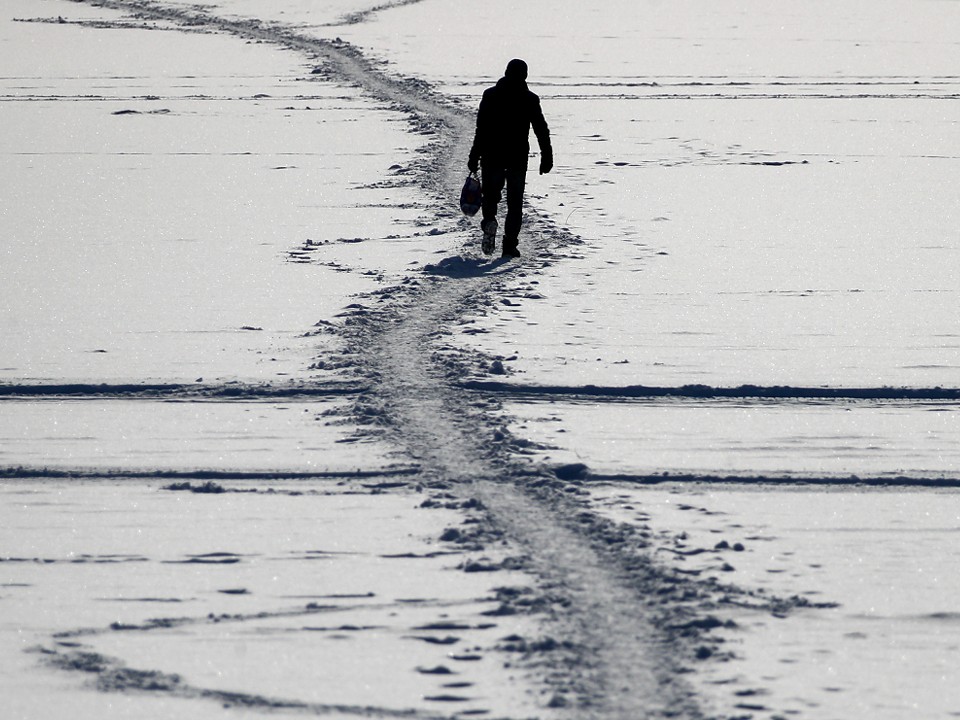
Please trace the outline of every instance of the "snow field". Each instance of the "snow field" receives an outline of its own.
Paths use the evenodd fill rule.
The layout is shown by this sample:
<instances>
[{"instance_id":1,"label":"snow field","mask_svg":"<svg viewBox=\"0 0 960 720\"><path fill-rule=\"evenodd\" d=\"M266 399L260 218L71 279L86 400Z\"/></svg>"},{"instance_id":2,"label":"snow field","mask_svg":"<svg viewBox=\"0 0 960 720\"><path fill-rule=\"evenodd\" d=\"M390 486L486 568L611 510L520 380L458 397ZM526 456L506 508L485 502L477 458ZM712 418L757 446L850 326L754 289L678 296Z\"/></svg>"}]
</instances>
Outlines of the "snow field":
<instances>
[{"instance_id":1,"label":"snow field","mask_svg":"<svg viewBox=\"0 0 960 720\"><path fill-rule=\"evenodd\" d=\"M0 439L0 464L7 467L43 468L49 470L119 473L169 471L177 472L270 473L349 473L385 471L396 463L389 446L359 441L352 428L337 423L334 416L344 410L345 401L294 400L281 402L255 401L133 400L124 398L103 400L88 399L5 402L0 405L4 431Z\"/></svg>"},{"instance_id":2,"label":"snow field","mask_svg":"<svg viewBox=\"0 0 960 720\"><path fill-rule=\"evenodd\" d=\"M79 717L129 718L131 694L137 711L147 717L205 718L233 705L233 713L278 711L289 703L309 714L355 718L362 707L373 716L421 706L438 717L451 707L499 716L533 714L537 698L525 694L522 671L510 669L493 649L505 636L536 633L531 617L482 615L500 607L494 587L525 583L522 573L457 571L457 566L472 561L499 562L504 552L495 548L482 555L436 540L446 527L459 525L463 513L454 509L420 508L424 495L341 489L319 482L225 483L225 493L166 492L156 483L99 480L88 482L6 483L2 490L3 604L2 684L9 717L37 717L77 701ZM119 669L148 670L155 682L173 682L173 698L147 692L78 692L84 673L63 685L49 665L37 666L42 646L50 663L79 661L83 652Z\"/></svg>"},{"instance_id":3,"label":"snow field","mask_svg":"<svg viewBox=\"0 0 960 720\"><path fill-rule=\"evenodd\" d=\"M311 65L278 49L208 34L10 22L11 17L33 17L28 3L6 9L5 27L25 47L50 42L57 51L40 56L24 52L4 73L6 128L0 149L8 160L1 200L8 234L0 276L3 307L0 330L14 341L3 343L0 367L3 379L23 381L272 381L305 376L323 338L305 336L318 320L335 317L351 294L376 287L376 277L402 271L422 233L414 224L422 212L413 193L372 187L395 176L423 143L392 114L310 75ZM398 252L390 256L370 248L390 235ZM361 253L354 245L361 215L363 239L373 240ZM101 9L98 13L115 22L117 15Z\"/></svg>"},{"instance_id":4,"label":"snow field","mask_svg":"<svg viewBox=\"0 0 960 720\"><path fill-rule=\"evenodd\" d=\"M687 572L708 575L722 582L746 583L784 597L802 588L804 597L815 603L840 603L836 607L811 609L781 617L734 613L738 627L723 631L730 660L711 669L704 687L736 708L766 716L765 711L802 716L899 718L917 713L930 717L951 717L960 705L950 658L956 647L953 568L959 552L955 539L958 517L951 492L880 491L868 494L850 489L815 490L754 487L641 488L602 484L589 490L600 511L622 521L645 523L674 540L660 556Z\"/></svg>"},{"instance_id":5,"label":"snow field","mask_svg":"<svg viewBox=\"0 0 960 720\"><path fill-rule=\"evenodd\" d=\"M67 712L82 717L216 717L293 708L323 716L492 714L548 717L542 688L509 662L540 629L525 613L500 612L504 585L522 599L533 579L500 566L511 547L436 542L470 513L448 499L427 504L428 494L390 494L395 447L357 442L356 426L329 422L345 403L303 400L296 388L321 389L337 372L338 339L330 330L372 301L356 295L399 282L437 252L437 225L409 178L425 136L410 133L405 115L362 98L349 85L326 82L306 57L208 32L180 34L161 22L147 32L108 10L61 3L65 22L24 22L49 8L18 1L4 7L2 43L16 49L19 65L5 66L2 99L11 130L0 150L11 162L3 176L3 213L12 231L0 272L5 342L0 360L4 384L103 386L84 397L5 398L0 414L0 456L8 474L78 472L89 480L6 480L0 556L8 572L2 587L6 711L23 718ZM262 476L263 484L213 485L214 492L171 494L143 476L167 471L187 477ZM284 399L222 402L190 395L244 388L278 390ZM155 397L122 391L124 384L185 383L182 397ZM276 474L343 476L281 485ZM57 49L40 57L31 45Z\"/></svg>"},{"instance_id":6,"label":"snow field","mask_svg":"<svg viewBox=\"0 0 960 720\"><path fill-rule=\"evenodd\" d=\"M344 36L384 58L399 72L429 78L472 109L481 90L502 70L490 56L526 58L553 133L557 170L549 176L529 175L526 193L534 206L584 242L561 251L563 262L548 264L473 323L458 342L504 360L508 381L576 387L587 385L854 387L954 387L958 334L951 312L959 292L954 278L960 244L955 193L960 167L953 140L960 119L955 102L960 87L947 59L957 42L948 28L960 28L956 8L910 2L820 4L800 9L762 5L623 3L599 7L563 2L546 17L535 4L517 8L497 2L458 11L456 18L429 0L344 29ZM708 415L727 438L709 462L750 473L842 467L844 472L890 474L909 468L952 477L960 469L952 452L956 408L943 405L939 418L918 406L900 432L887 418L907 410L856 406L860 432L799 431L809 417L804 410L763 413L764 422L783 423L757 436L721 403ZM696 451L710 443L690 434L688 445L669 444L673 454L651 453L648 434L633 435L623 464L689 471ZM594 433L589 446L570 447L585 462L607 463L601 437ZM771 461L762 440L769 433L789 441L780 447L790 458ZM654 406L643 406L644 424L671 424L669 402L659 414ZM581 438L581 409L574 407L558 425ZM471 52L470 36L491 39L483 53ZM827 427L850 424L824 409ZM611 415L604 428L623 421Z\"/></svg>"},{"instance_id":7,"label":"snow field","mask_svg":"<svg viewBox=\"0 0 960 720\"><path fill-rule=\"evenodd\" d=\"M811 478L844 484L857 482L858 477L890 481L934 483L938 480L956 480L955 468L960 467L960 427L957 423L955 405L932 402L912 403L888 401L805 402L752 401L748 400L704 401L697 400L596 402L585 398L575 402L543 399L532 403L509 402L504 410L513 432L543 445L535 456L552 463L584 462L598 475L656 476L666 472L706 477L733 475L747 479L804 480Z\"/></svg>"},{"instance_id":8,"label":"snow field","mask_svg":"<svg viewBox=\"0 0 960 720\"><path fill-rule=\"evenodd\" d=\"M0 144L11 171L2 174L2 213L13 229L0 264L4 381L279 383L337 379L338 333L392 298L369 292L414 281L428 262L440 288L465 279L482 291L503 280L501 304L465 319L452 343L503 361L507 382L619 385L955 386L956 152L956 7L897 0L803 5L641 2L516 4L498 1L461 7L442 0L389 4L359 24L343 24L357 2L223 0L213 13L289 23L323 37L340 36L399 74L427 80L470 112L510 56L525 57L555 135L556 172L528 178L532 209L583 240L539 259L531 248L552 243L549 222L530 223L521 247L529 258L519 270L487 270L446 209L429 206L408 179L428 136L412 134L403 114L311 73L314 63L265 42L242 43L225 35L116 29L117 14L83 4L12 1L10 16L33 17L61 6L69 23L9 23L0 36L18 62L4 67L0 101L13 129ZM488 656L475 689L447 688L426 672L433 644L403 635L431 620L408 608L351 607L343 611L358 631L270 613L290 599L267 588L281 576L290 595L319 577L273 569L340 540L350 560L331 554L338 592L370 587L394 601L423 578L465 605L470 642L489 649L475 616L493 586L451 572L442 555L411 572L391 550L427 553L447 522L423 524L403 493L358 502L283 496L268 515L261 495L165 495L158 489L118 484L115 504L101 489L46 481L25 491L62 497L72 512L61 537L47 531L59 499L9 505L5 550L56 562L12 564L22 576L0 589L17 612L4 631L19 636L26 617L34 641L92 618L91 648L172 685L162 699L80 693L52 672L41 684L29 655L4 658L36 691L14 694L25 713L81 702L86 712L218 713L236 687L261 708L292 697L316 714L355 714L375 683L378 711L463 707L437 694L469 693L470 707L511 716L553 712L524 692L527 681ZM956 553L948 493L730 491L678 486L665 491L615 484L606 496L586 478L569 484L570 496L597 499L631 527L652 521L675 550L743 534L747 549L718 571L711 553L692 574L841 604L774 618L730 610L741 629L722 636L734 657L678 679L726 714L904 717L906 712L956 713L943 660L955 645L947 583L936 582ZM5 402L0 409L0 462L60 467L303 470L373 468L413 455L459 479L497 466L473 450L469 412L444 425L459 408L444 390L430 393L437 330L400 318L388 366L405 370L391 385L418 435L400 456L388 443L356 445L352 427L317 422L328 403ZM502 418L513 437L553 447L524 447L534 461L579 462L611 475L693 471L789 479L804 474L939 477L957 474L955 406L949 403L548 402L507 402ZM96 532L140 529L148 534L89 557L184 548L181 560L224 559L224 565L185 562L170 586L191 611L183 627L106 631L115 605L100 602L105 567L59 561L99 551ZM515 490L514 531L550 541L558 578L609 580L621 567L583 567L595 536L556 531L544 508ZM590 600L603 658L648 659L635 648L634 596L612 583ZM150 622L139 604L166 573L150 564L146 572L115 574L133 624ZM250 613L234 625L204 620L238 607ZM420 299L463 302L455 291L426 293ZM919 598L930 600L917 617L905 610ZM645 517L621 511L624 504L651 508ZM566 559L557 538L579 543ZM98 680L126 677L111 664ZM77 663L69 645L52 652ZM107 18L109 27L71 24Z\"/></svg>"}]
</instances>

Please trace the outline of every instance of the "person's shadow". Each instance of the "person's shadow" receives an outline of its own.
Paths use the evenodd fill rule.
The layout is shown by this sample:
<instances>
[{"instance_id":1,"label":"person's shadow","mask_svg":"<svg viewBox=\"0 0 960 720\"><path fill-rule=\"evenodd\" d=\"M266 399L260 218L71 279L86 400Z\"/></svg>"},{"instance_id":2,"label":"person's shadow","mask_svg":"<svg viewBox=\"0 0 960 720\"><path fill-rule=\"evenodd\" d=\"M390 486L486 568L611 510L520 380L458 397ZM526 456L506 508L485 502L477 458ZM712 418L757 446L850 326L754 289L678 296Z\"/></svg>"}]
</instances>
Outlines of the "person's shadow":
<instances>
[{"instance_id":1,"label":"person's shadow","mask_svg":"<svg viewBox=\"0 0 960 720\"><path fill-rule=\"evenodd\" d=\"M457 255L442 259L436 263L425 265L424 272L435 275L440 275L452 278L463 278L505 274L509 268L512 258L501 258L494 259L467 257Z\"/></svg>"}]
</instances>

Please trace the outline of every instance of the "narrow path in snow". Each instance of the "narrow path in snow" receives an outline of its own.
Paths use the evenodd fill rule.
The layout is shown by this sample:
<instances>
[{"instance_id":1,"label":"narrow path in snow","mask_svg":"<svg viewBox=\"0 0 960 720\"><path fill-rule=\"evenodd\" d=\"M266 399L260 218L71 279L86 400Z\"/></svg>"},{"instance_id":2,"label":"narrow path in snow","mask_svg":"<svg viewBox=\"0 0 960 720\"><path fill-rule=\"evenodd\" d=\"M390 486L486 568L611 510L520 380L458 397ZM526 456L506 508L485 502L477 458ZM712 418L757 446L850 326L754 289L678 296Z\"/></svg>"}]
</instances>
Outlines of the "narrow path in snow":
<instances>
[{"instance_id":1,"label":"narrow path in snow","mask_svg":"<svg viewBox=\"0 0 960 720\"><path fill-rule=\"evenodd\" d=\"M391 435L402 441L420 465L425 478L446 483L460 494L482 501L497 528L527 554L526 568L565 600L566 608L551 630L554 640L570 644L572 651L565 659L571 666L553 669L552 683L576 696L577 717L616 718L657 717L700 717L692 692L680 678L668 637L656 631L649 607L638 596L637 578L623 567L613 552L605 556L596 551L598 525L588 523L572 529L561 515L576 509L548 494L534 496L524 491L524 485L531 482L530 467L510 456L509 443L498 442L496 420L485 413L489 406L468 407L461 390L450 383L447 367L430 361L440 335L487 290L483 277L435 282L422 292L418 305L372 335L364 357L379 379L370 395L379 399L384 416L390 418ZM570 697L562 692L555 698Z\"/></svg>"},{"instance_id":2,"label":"narrow path in snow","mask_svg":"<svg viewBox=\"0 0 960 720\"><path fill-rule=\"evenodd\" d=\"M718 590L654 565L649 559L649 543L636 528L622 528L595 516L551 473L535 467L516 452L517 442L499 430L498 401L481 393L466 394L460 386L469 363L479 361L451 343L452 329L466 315L483 310L499 290L549 261L552 250L578 241L546 220L530 212L526 232L536 248L532 256L514 264L488 263L460 276L418 272L403 285L382 292L378 309L354 314L343 330L355 374L367 389L357 403L357 417L371 419L420 465L423 481L484 503L492 529L524 553L524 568L541 579L541 591L552 597L548 639L530 661L540 668L554 691L552 704L578 718L705 717L694 691L683 671L712 652L698 628L709 629L705 614L717 605ZM144 20L167 22L267 42L305 54L332 81L357 85L360 91L409 116L413 128L432 132L435 138L418 172L422 190L447 208L462 178L473 119L418 80L385 75L353 47L253 19L220 18L196 8L173 7L143 0L89 0L90 4L128 12Z\"/></svg>"}]
</instances>

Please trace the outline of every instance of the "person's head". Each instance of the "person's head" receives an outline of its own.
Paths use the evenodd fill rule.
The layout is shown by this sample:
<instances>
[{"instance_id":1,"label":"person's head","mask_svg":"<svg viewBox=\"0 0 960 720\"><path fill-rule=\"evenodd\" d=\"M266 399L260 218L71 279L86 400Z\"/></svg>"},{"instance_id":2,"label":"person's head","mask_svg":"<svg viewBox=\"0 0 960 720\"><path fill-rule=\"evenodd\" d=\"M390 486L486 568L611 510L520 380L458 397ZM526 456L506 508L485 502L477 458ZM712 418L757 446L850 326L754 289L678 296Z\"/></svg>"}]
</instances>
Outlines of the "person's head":
<instances>
[{"instance_id":1,"label":"person's head","mask_svg":"<svg viewBox=\"0 0 960 720\"><path fill-rule=\"evenodd\" d=\"M525 81L528 73L528 68L526 62L520 59L513 59L507 64L504 76L509 79L519 81Z\"/></svg>"}]
</instances>

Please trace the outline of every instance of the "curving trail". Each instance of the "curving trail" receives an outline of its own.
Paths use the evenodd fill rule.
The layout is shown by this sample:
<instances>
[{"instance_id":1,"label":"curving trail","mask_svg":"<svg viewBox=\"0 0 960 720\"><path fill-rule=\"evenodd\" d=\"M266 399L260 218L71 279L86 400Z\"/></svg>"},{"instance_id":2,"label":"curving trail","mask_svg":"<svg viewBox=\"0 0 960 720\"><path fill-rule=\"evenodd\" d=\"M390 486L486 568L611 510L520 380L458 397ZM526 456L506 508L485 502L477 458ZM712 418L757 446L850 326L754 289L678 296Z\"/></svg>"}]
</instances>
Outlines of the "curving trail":
<instances>
[{"instance_id":1,"label":"curving trail","mask_svg":"<svg viewBox=\"0 0 960 720\"><path fill-rule=\"evenodd\" d=\"M467 315L483 310L505 285L523 283L523 277L555 258L554 251L579 241L530 208L527 218L526 237L535 237L535 256L512 264L460 261L419 273L400 286L381 291L377 310L359 312L340 330L345 340L347 373L367 387L354 407L357 421L373 418L377 429L395 441L419 464L421 483L481 501L486 510L486 538L505 538L522 550L524 569L540 579L540 591L549 610L545 634L553 640L548 652L531 651L529 660L553 691L554 706L577 718L710 717L686 673L716 646L697 623L722 604L738 603L744 592L697 581L652 562L652 537L641 526L622 527L597 517L551 471L533 466L522 454L522 443L501 431L496 395L465 391L460 383L490 359L474 356L455 345L452 330ZM328 79L355 85L361 92L407 114L414 129L431 132L434 139L417 170L421 189L443 206L458 189L472 131L472 113L461 110L418 80L385 75L351 45L304 35L297 30L250 20L220 18L201 10L177 8L143 0L79 0L125 12L145 20L169 22L191 29L226 33L287 48L317 62ZM763 607L767 600L752 597L752 607Z\"/></svg>"}]
</instances>

